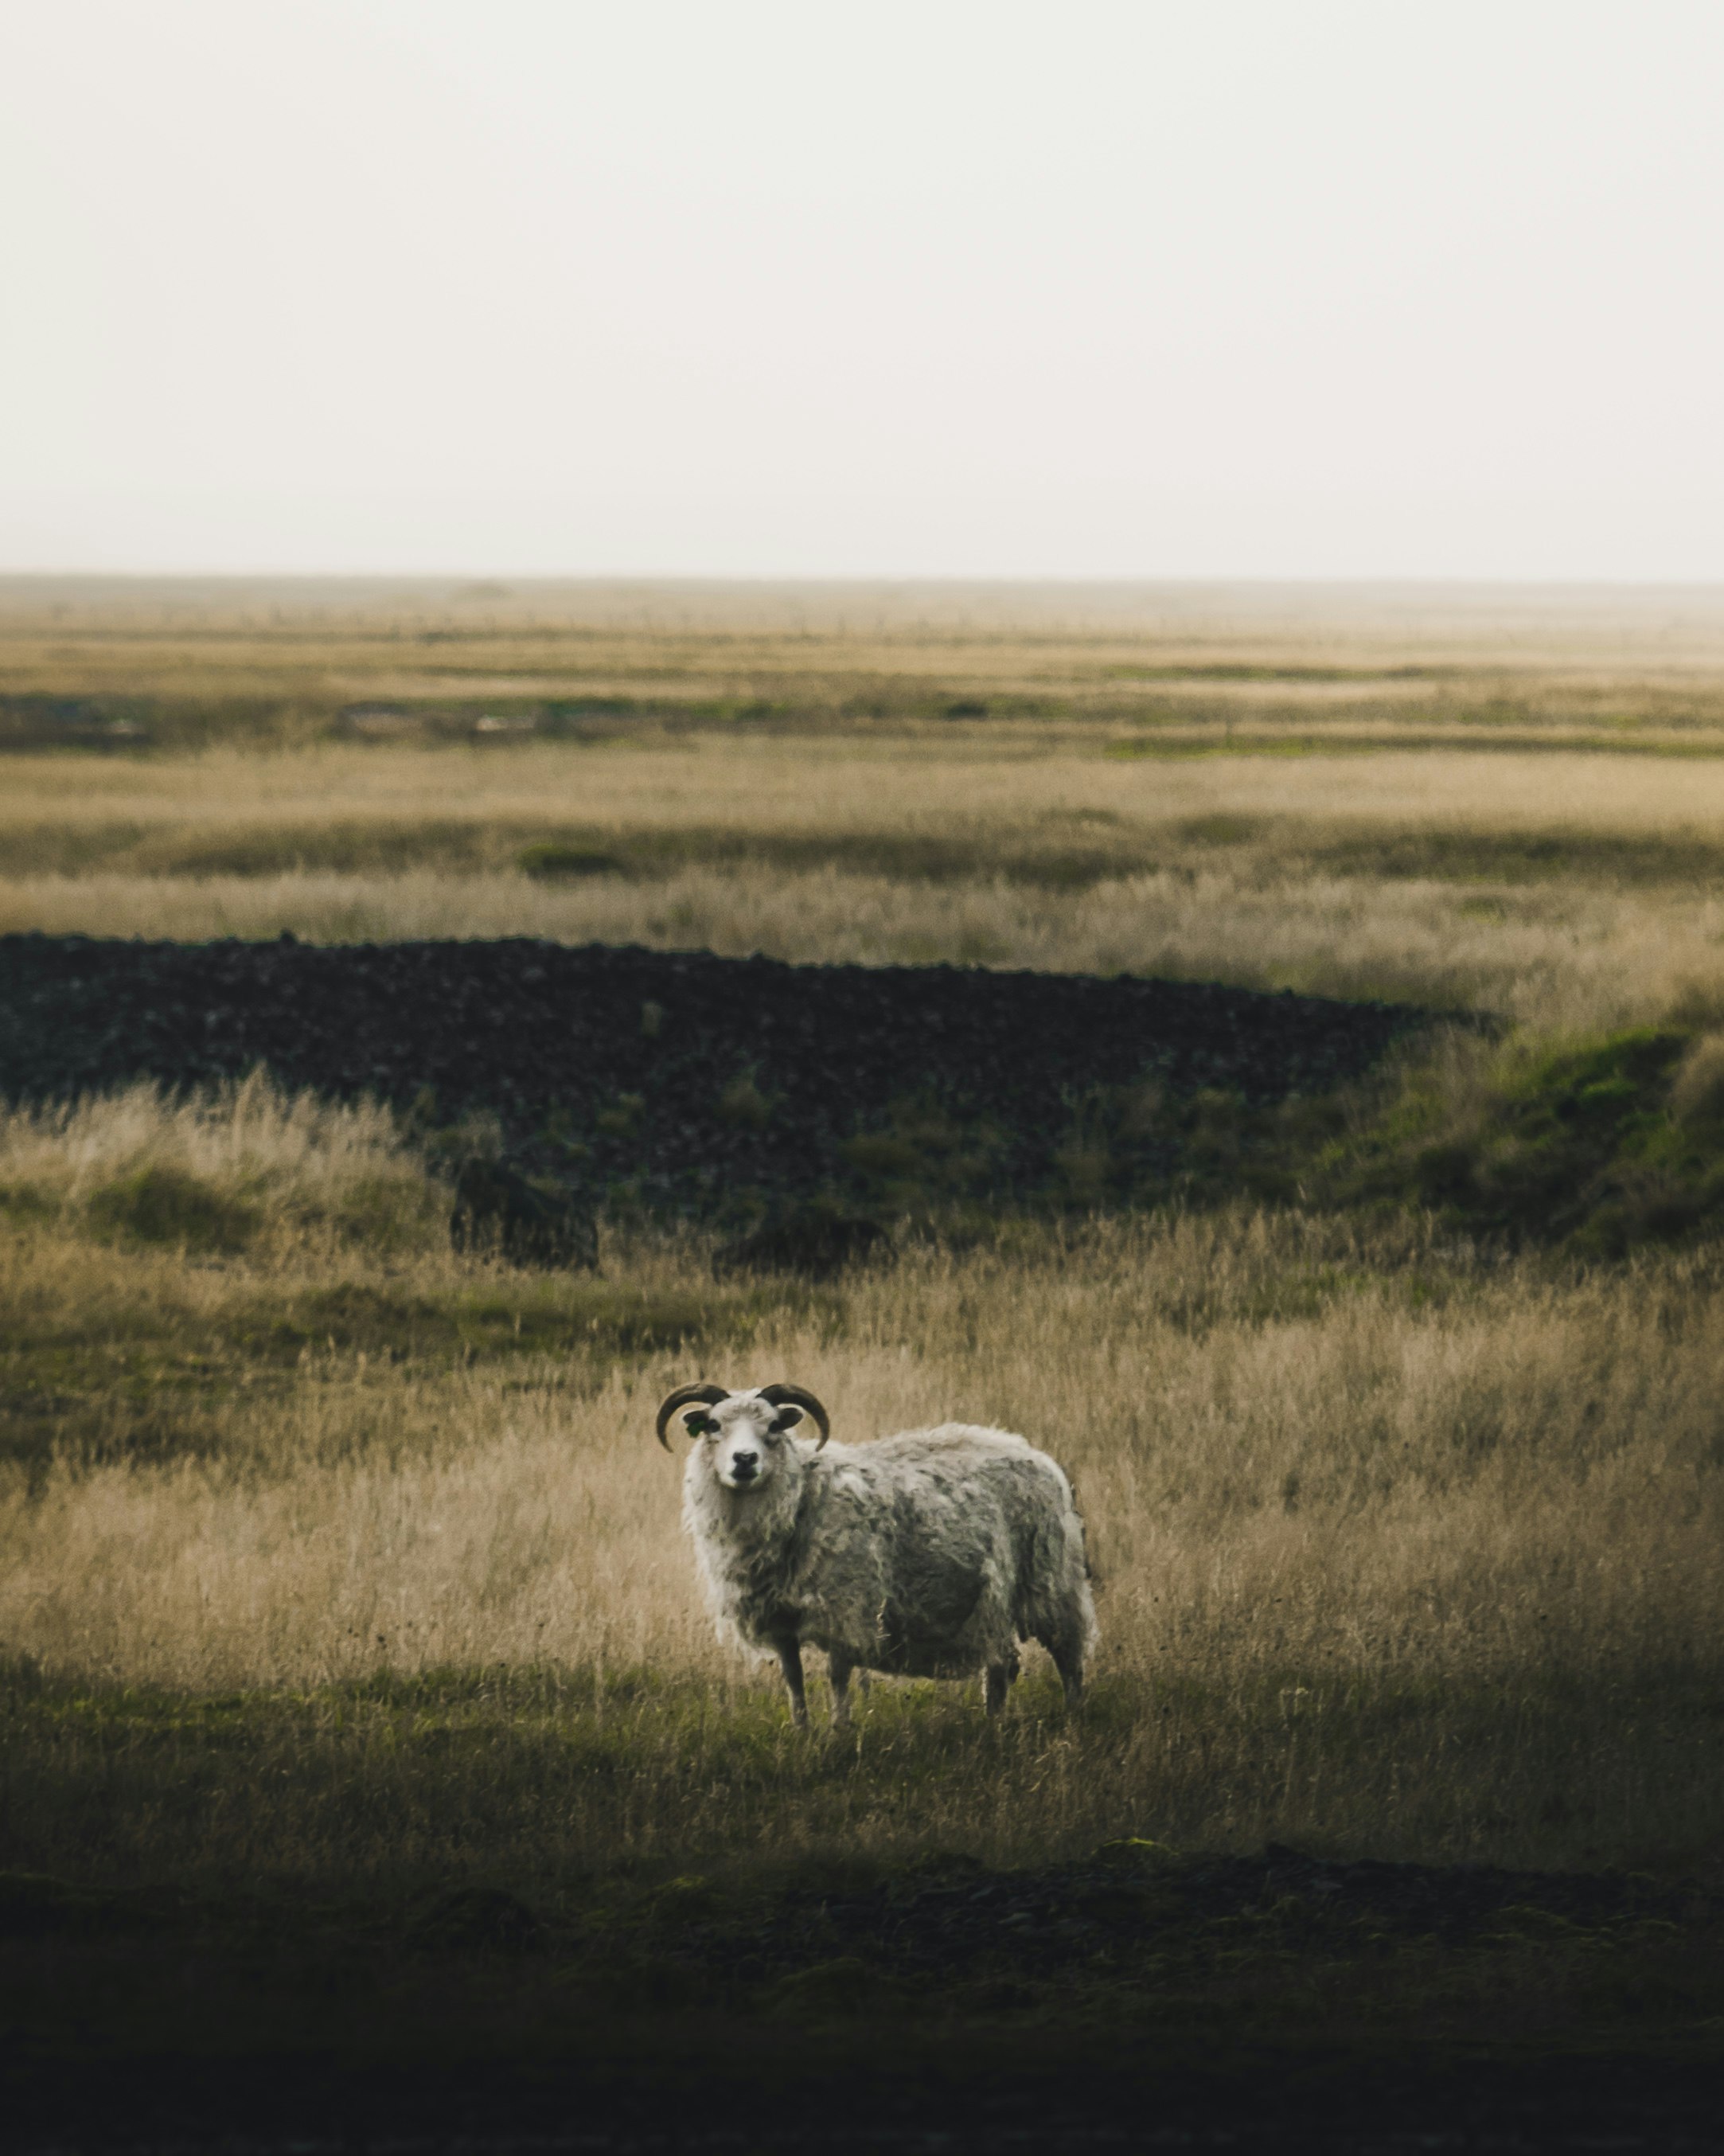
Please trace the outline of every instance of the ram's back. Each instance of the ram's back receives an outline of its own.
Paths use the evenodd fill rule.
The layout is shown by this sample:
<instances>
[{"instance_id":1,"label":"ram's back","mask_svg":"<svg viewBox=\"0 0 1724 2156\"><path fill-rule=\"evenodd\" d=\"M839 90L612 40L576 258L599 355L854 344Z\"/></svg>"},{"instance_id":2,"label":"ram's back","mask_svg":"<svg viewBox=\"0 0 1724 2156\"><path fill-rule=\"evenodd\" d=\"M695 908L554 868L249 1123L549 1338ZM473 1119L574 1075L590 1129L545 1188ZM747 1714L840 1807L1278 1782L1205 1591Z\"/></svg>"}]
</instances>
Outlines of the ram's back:
<instances>
[{"instance_id":1,"label":"ram's back","mask_svg":"<svg viewBox=\"0 0 1724 2156\"><path fill-rule=\"evenodd\" d=\"M1059 1465L1018 1435L988 1426L949 1423L926 1430L900 1432L863 1449L891 1471L921 1472L945 1486L1049 1490L1069 1502L1070 1486Z\"/></svg>"},{"instance_id":2,"label":"ram's back","mask_svg":"<svg viewBox=\"0 0 1724 2156\"><path fill-rule=\"evenodd\" d=\"M923 1430L904 1431L863 1445L832 1446L821 1460L835 1511L854 1512L883 1525L893 1522L900 1532L934 1531L943 1539L966 1540L962 1522L1004 1522L1029 1510L1063 1512L1071 1502L1070 1486L1059 1466L1014 1434L982 1426L949 1424Z\"/></svg>"}]
</instances>

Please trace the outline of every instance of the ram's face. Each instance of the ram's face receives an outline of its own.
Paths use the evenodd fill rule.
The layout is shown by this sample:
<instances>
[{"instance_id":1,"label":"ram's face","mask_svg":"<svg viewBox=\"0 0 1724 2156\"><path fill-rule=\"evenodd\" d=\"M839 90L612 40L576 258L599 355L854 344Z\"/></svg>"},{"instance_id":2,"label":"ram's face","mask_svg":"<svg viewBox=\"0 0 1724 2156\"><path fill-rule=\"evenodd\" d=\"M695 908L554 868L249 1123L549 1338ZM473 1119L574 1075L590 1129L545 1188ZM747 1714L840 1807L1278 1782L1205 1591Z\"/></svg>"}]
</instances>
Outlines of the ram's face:
<instances>
[{"instance_id":1,"label":"ram's face","mask_svg":"<svg viewBox=\"0 0 1724 2156\"><path fill-rule=\"evenodd\" d=\"M789 1431L804 1419L801 1409L791 1404L775 1406L753 1394L734 1394L714 1405L696 1404L681 1411L680 1420L688 1435L704 1448L708 1469L723 1486L739 1491L757 1489L771 1479L788 1455Z\"/></svg>"}]
</instances>

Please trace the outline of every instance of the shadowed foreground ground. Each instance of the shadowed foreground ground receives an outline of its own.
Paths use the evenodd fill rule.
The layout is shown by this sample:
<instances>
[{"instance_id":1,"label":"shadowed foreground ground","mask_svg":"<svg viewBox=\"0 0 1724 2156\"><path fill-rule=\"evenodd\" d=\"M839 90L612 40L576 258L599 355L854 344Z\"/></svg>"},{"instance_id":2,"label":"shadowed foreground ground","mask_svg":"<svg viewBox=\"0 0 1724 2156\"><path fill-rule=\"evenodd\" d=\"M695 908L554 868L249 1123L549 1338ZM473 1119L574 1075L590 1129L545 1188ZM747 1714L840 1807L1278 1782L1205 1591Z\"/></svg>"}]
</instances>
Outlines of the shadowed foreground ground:
<instances>
[{"instance_id":1,"label":"shadowed foreground ground","mask_svg":"<svg viewBox=\"0 0 1724 2156\"><path fill-rule=\"evenodd\" d=\"M17 2146L552 2138L628 2148L697 2126L710 2147L964 2132L969 2146L1100 2145L1104 2131L1235 2132L1265 2145L1369 2147L1393 2131L1511 2133L1521 2147L1703 2145L1724 2023L1719 1892L1719 1370L1724 1294L1708 1247L1609 1265L1478 1249L1426 1218L1229 1209L1150 1218L1019 1220L957 1249L924 1235L832 1281L713 1279L710 1235L606 1227L598 1276L515 1268L449 1247L446 1188L387 1111L287 1097L260 1081L172 1104L147 1090L0 1122L0 2133ZM877 1684L847 1737L789 1728L779 1691L715 1639L677 1524L677 1466L651 1441L653 1408L672 1383L708 1371L737 1383L793 1373L859 1439L960 1407L1047 1442L1075 1471L1096 1564L1103 1641L1090 1695L1070 1718L1037 1660L998 1722L962 1685Z\"/></svg>"},{"instance_id":2,"label":"shadowed foreground ground","mask_svg":"<svg viewBox=\"0 0 1724 2156\"><path fill-rule=\"evenodd\" d=\"M1641 1878L1318 1861L1274 1845L1256 1858L1188 1858L1137 1841L1055 1869L1006 1873L936 1856L893 1871L809 1868L767 1886L684 1876L644 1889L613 1880L534 1906L505 1890L464 1887L401 1905L356 1897L310 1904L253 1890L215 1902L168 1892L100 1895L14 1874L0 1880L10 2146L232 2138L275 2146L336 2144L1054 2148L1121 2145L1287 2147L1706 2148L1718 2145L1723 1908L1716 1895Z\"/></svg>"}]
</instances>

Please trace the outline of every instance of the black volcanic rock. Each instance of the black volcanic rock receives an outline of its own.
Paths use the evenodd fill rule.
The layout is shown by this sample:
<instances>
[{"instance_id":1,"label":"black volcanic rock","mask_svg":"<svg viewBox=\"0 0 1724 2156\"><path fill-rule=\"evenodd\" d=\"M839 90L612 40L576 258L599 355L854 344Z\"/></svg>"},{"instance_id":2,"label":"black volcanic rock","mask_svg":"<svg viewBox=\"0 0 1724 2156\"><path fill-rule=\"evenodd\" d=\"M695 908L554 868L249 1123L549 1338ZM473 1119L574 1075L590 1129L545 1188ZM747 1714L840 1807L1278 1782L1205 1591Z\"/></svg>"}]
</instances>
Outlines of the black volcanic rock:
<instances>
[{"instance_id":1,"label":"black volcanic rock","mask_svg":"<svg viewBox=\"0 0 1724 2156\"><path fill-rule=\"evenodd\" d=\"M451 1244L457 1251L495 1248L505 1259L516 1265L591 1269L598 1264L597 1229L591 1214L575 1199L550 1196L505 1163L469 1158L458 1172L449 1223Z\"/></svg>"},{"instance_id":2,"label":"black volcanic rock","mask_svg":"<svg viewBox=\"0 0 1724 2156\"><path fill-rule=\"evenodd\" d=\"M29 935L0 938L0 1093L33 1101L105 1091L142 1075L179 1089L239 1077L262 1063L282 1085L343 1097L368 1093L405 1108L430 1091L438 1122L486 1111L499 1118L511 1157L662 1211L721 1214L735 1191L809 1192L841 1176L846 1142L885 1129L906 1101L928 1104L988 1136L990 1187L1003 1194L1035 1188L1085 1103L1109 1090L1150 1083L1171 1097L1221 1091L1252 1106L1328 1091L1362 1073L1425 1014L1413 1009L1167 981L933 968L796 967L772 961L522 940L332 946L231 941L190 946Z\"/></svg>"},{"instance_id":3,"label":"black volcanic rock","mask_svg":"<svg viewBox=\"0 0 1724 2156\"><path fill-rule=\"evenodd\" d=\"M714 1276L722 1279L752 1273L786 1272L805 1279L828 1280L875 1255L890 1243L886 1230L869 1216L814 1204L790 1204L774 1209L750 1233L722 1245L713 1254Z\"/></svg>"}]
</instances>

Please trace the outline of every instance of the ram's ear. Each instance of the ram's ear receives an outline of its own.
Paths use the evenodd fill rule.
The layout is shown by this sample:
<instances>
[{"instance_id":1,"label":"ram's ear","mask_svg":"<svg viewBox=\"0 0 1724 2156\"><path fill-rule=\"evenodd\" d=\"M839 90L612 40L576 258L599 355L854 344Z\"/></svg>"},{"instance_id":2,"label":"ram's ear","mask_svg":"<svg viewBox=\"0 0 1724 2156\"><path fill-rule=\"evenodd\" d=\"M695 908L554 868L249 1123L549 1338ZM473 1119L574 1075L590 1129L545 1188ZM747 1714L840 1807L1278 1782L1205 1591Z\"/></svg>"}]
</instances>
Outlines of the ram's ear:
<instances>
[{"instance_id":1,"label":"ram's ear","mask_svg":"<svg viewBox=\"0 0 1724 2156\"><path fill-rule=\"evenodd\" d=\"M691 1438L703 1436L715 1425L704 1408L695 1406L685 1410L680 1418L686 1432Z\"/></svg>"},{"instance_id":2,"label":"ram's ear","mask_svg":"<svg viewBox=\"0 0 1724 2156\"><path fill-rule=\"evenodd\" d=\"M779 1409L771 1425L773 1431L782 1433L790 1430L804 1419L803 1410L793 1405L786 1405Z\"/></svg>"}]
</instances>

